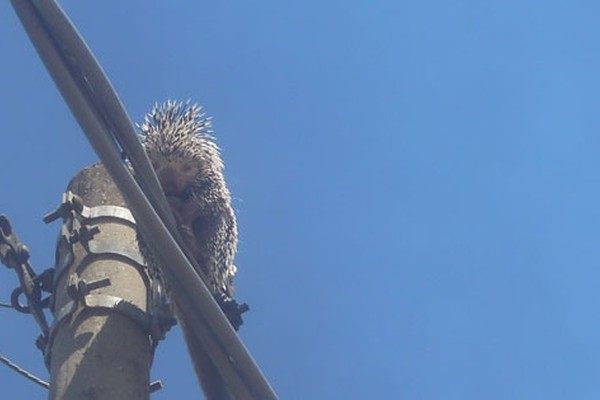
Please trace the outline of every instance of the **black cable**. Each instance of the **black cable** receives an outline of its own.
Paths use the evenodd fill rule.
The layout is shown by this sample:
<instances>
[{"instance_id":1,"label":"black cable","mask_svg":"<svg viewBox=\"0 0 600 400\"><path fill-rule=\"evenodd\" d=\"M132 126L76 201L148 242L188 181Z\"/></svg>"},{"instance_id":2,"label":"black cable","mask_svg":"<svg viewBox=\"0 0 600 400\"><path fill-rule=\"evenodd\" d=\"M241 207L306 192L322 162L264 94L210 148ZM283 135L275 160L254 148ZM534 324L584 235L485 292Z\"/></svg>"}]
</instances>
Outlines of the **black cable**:
<instances>
[{"instance_id":1,"label":"black cable","mask_svg":"<svg viewBox=\"0 0 600 400\"><path fill-rule=\"evenodd\" d=\"M21 375L33 382L47 389L49 388L49 383L34 375L19 366L4 356L0 355L0 361Z\"/></svg>"}]
</instances>

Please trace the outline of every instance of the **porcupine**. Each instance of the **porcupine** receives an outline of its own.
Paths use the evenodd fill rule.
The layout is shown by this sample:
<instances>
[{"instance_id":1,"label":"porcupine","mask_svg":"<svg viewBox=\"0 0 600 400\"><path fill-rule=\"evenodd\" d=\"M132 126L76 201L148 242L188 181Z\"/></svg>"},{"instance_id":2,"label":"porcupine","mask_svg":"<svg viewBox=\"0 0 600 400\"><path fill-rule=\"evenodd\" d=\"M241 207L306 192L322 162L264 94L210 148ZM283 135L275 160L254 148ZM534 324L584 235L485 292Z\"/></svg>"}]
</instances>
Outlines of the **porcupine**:
<instances>
[{"instance_id":1,"label":"porcupine","mask_svg":"<svg viewBox=\"0 0 600 400\"><path fill-rule=\"evenodd\" d=\"M231 195L226 185L223 173L223 164L219 149L212 136L211 123L197 104L168 101L160 106L156 104L139 127L142 143L152 163L173 212L179 231L184 239L208 280L207 284L212 293L217 297L223 294L230 298L233 294L233 279L236 273L236 268L233 261L237 247L238 236L236 219L231 203Z\"/></svg>"},{"instance_id":2,"label":"porcupine","mask_svg":"<svg viewBox=\"0 0 600 400\"><path fill-rule=\"evenodd\" d=\"M233 279L237 271L233 261L237 247L238 236L236 219L231 203L231 196L224 179L222 161L219 149L212 136L211 123L199 106L169 100L161 105L155 105L142 124L138 125L141 141L153 165L174 216L179 232L205 275L208 287L223 309L236 329L241 325L240 313L246 310L233 300ZM203 346L187 331L185 319L178 315L198 377L207 399L221 399L228 398L221 378L212 364ZM158 261L138 234L140 249L153 273L160 273L160 266L154 264Z\"/></svg>"}]
</instances>

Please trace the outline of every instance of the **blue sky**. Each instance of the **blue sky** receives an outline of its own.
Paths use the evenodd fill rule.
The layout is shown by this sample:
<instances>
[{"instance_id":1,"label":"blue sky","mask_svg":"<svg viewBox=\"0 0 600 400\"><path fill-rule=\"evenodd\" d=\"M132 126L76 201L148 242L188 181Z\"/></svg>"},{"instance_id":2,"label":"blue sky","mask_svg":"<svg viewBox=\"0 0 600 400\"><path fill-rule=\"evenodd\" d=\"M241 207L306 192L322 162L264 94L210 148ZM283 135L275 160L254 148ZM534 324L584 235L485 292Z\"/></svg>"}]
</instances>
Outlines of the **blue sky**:
<instances>
[{"instance_id":1,"label":"blue sky","mask_svg":"<svg viewBox=\"0 0 600 400\"><path fill-rule=\"evenodd\" d=\"M142 1L61 1L101 62L134 120L139 121L155 101L190 98L204 105L213 118L240 224L238 299L251 305L240 334L282 399L597 399L600 395L600 293L600 112L599 2L589 1L426 1L182 2ZM3 169L0 208L32 251L32 260L39 269L51 266L58 225L43 226L41 216L56 205L71 176L96 158L32 48L8 2L0 4L1 104ZM198 397L198 388L178 330L160 345L151 376L167 385L154 399L190 399ZM30 318L1 309L0 352L46 378L42 360L33 344L37 331ZM45 398L44 392L0 365L2 391L18 398ZM13 272L0 271L0 298L7 299L16 282Z\"/></svg>"}]
</instances>

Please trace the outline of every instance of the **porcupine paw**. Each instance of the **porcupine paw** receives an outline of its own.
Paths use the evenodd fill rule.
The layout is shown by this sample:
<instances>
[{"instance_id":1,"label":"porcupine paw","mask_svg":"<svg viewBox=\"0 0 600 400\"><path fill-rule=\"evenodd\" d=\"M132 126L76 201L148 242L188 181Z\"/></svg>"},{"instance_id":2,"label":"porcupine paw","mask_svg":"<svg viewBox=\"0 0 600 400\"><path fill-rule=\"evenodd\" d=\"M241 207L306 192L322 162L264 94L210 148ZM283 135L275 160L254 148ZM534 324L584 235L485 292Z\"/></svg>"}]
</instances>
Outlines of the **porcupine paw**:
<instances>
[{"instance_id":1,"label":"porcupine paw","mask_svg":"<svg viewBox=\"0 0 600 400\"><path fill-rule=\"evenodd\" d=\"M178 229L185 243L190 249L195 256L196 256L197 251L196 246L196 239L192 229L191 226L187 225L180 225L179 224Z\"/></svg>"},{"instance_id":2,"label":"porcupine paw","mask_svg":"<svg viewBox=\"0 0 600 400\"><path fill-rule=\"evenodd\" d=\"M222 293L222 294L214 296L220 307L236 331L238 331L240 327L243 323L242 314L249 310L249 306L245 303L241 304L237 303L237 301Z\"/></svg>"}]
</instances>

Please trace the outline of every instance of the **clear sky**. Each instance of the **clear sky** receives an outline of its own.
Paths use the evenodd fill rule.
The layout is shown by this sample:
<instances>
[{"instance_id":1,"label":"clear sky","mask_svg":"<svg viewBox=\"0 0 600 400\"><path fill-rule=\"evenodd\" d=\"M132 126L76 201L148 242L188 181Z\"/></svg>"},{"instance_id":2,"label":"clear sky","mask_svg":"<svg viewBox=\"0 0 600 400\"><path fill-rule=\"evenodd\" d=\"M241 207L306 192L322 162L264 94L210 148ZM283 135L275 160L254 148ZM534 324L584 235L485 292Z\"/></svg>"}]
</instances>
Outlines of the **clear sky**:
<instances>
[{"instance_id":1,"label":"clear sky","mask_svg":"<svg viewBox=\"0 0 600 400\"><path fill-rule=\"evenodd\" d=\"M600 2L590 0L474 1L465 0L248 2L86 1L61 1L98 57L134 120L139 121L155 101L190 98L204 105L213 120L240 223L238 300L251 304L240 335L282 399L600 399L600 101ZM43 226L42 215L56 206L71 176L97 159L30 44L8 2L0 3L0 102L2 167L0 213L7 214L32 252L32 260L39 269L51 266L58 224ZM163 380L166 387L154 399L196 399L200 393L178 329L159 348L151 378ZM30 318L0 308L0 353L47 378L40 353L33 347L37 329ZM45 392L0 365L0 383L7 398L45 398ZM0 269L0 298L7 300L16 281L13 271Z\"/></svg>"}]
</instances>

